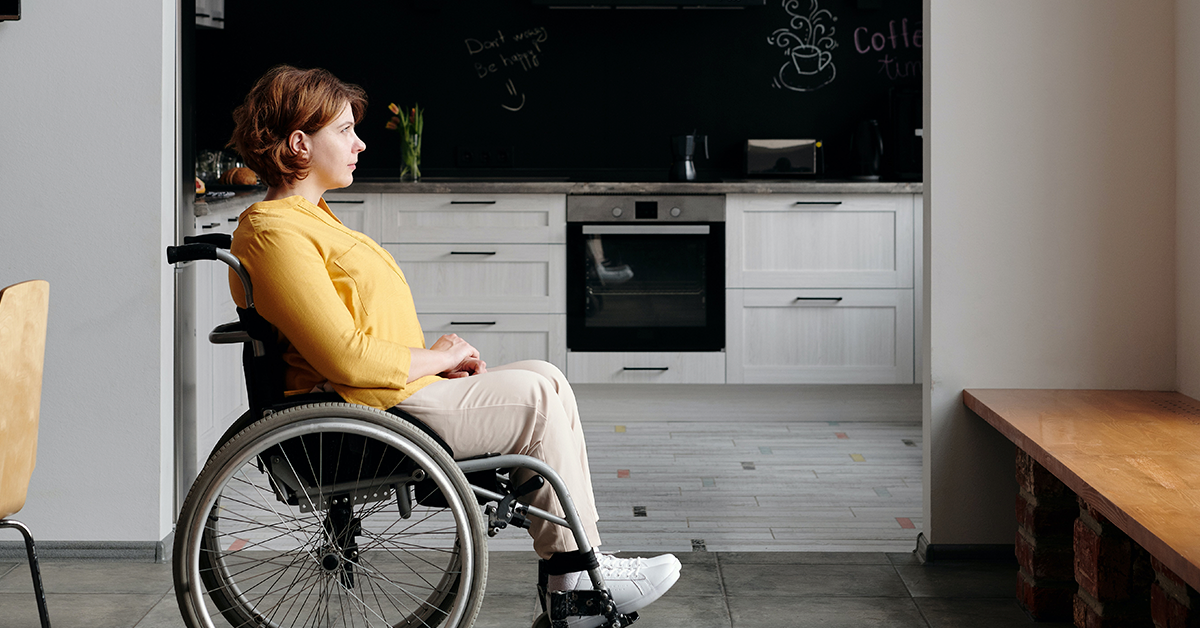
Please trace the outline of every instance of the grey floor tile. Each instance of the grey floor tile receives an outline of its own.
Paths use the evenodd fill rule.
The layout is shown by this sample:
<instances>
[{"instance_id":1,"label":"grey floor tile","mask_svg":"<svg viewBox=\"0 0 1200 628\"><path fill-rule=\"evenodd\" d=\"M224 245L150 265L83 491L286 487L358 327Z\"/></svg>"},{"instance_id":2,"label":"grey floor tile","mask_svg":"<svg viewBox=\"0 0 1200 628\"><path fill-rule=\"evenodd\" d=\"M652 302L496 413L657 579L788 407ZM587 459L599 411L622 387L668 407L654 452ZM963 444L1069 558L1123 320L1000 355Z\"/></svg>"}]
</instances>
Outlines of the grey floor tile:
<instances>
[{"instance_id":1,"label":"grey floor tile","mask_svg":"<svg viewBox=\"0 0 1200 628\"><path fill-rule=\"evenodd\" d=\"M860 628L864 626L875 628L928 628L912 599L907 598L861 597L839 598L818 597L814 598L797 598L734 596L729 598L729 606L732 617L732 625L736 628L779 628L783 627Z\"/></svg>"},{"instance_id":2,"label":"grey floor tile","mask_svg":"<svg viewBox=\"0 0 1200 628\"><path fill-rule=\"evenodd\" d=\"M186 628L180 612L174 591L170 591L132 628Z\"/></svg>"},{"instance_id":3,"label":"grey floor tile","mask_svg":"<svg viewBox=\"0 0 1200 628\"><path fill-rule=\"evenodd\" d=\"M534 593L522 596L506 595L486 595L477 619L474 624L474 628L524 628L531 625L536 612L540 614L540 607Z\"/></svg>"},{"instance_id":4,"label":"grey floor tile","mask_svg":"<svg viewBox=\"0 0 1200 628\"><path fill-rule=\"evenodd\" d=\"M126 593L161 596L172 587L170 564L161 564L126 561L78 560L72 561L47 560L40 563L40 569L46 593ZM0 580L0 593L32 591L32 584L28 564L21 564Z\"/></svg>"},{"instance_id":5,"label":"grey floor tile","mask_svg":"<svg viewBox=\"0 0 1200 628\"><path fill-rule=\"evenodd\" d=\"M520 595L535 597L538 575L538 556L532 552L490 552L486 590L487 595L509 596Z\"/></svg>"},{"instance_id":6,"label":"grey floor tile","mask_svg":"<svg viewBox=\"0 0 1200 628\"><path fill-rule=\"evenodd\" d=\"M677 595L674 588L663 597L639 611L639 621L634 625L649 628L731 628L731 621L724 598L711 596L693 597Z\"/></svg>"},{"instance_id":7,"label":"grey floor tile","mask_svg":"<svg viewBox=\"0 0 1200 628\"><path fill-rule=\"evenodd\" d=\"M0 579L4 578L6 574L7 574L17 567L21 563L13 562L0 562Z\"/></svg>"},{"instance_id":8,"label":"grey floor tile","mask_svg":"<svg viewBox=\"0 0 1200 628\"><path fill-rule=\"evenodd\" d=\"M1015 594L1017 568L1015 564L987 562L960 562L950 563L936 562L923 565L895 565L895 569L914 598L930 597L945 598L1014 598Z\"/></svg>"},{"instance_id":9,"label":"grey floor tile","mask_svg":"<svg viewBox=\"0 0 1200 628\"><path fill-rule=\"evenodd\" d=\"M160 595L112 594L47 594L47 604L51 624L57 628L128 628L136 623L150 611L161 599ZM36 603L33 594L0 593L0 615L4 628L38 628L40 624Z\"/></svg>"},{"instance_id":10,"label":"grey floor tile","mask_svg":"<svg viewBox=\"0 0 1200 628\"><path fill-rule=\"evenodd\" d=\"M888 565L889 561L886 554L879 552L721 552L719 555L721 564L768 565L788 564L801 565L833 564L838 565L852 565L869 564Z\"/></svg>"},{"instance_id":11,"label":"grey floor tile","mask_svg":"<svg viewBox=\"0 0 1200 628\"><path fill-rule=\"evenodd\" d=\"M727 597L734 598L749 596L822 597L910 597L902 581L891 565L723 565L721 571Z\"/></svg>"},{"instance_id":12,"label":"grey floor tile","mask_svg":"<svg viewBox=\"0 0 1200 628\"><path fill-rule=\"evenodd\" d=\"M889 552L885 554L887 558L893 565L919 565L923 564L915 551L911 552Z\"/></svg>"},{"instance_id":13,"label":"grey floor tile","mask_svg":"<svg viewBox=\"0 0 1200 628\"><path fill-rule=\"evenodd\" d=\"M1011 628L1022 627L1053 628L1070 628L1072 623L1049 623L1033 622L1025 612L1018 607L1014 596L1006 599L936 598L919 598L914 600L931 628L959 628L966 626L973 628Z\"/></svg>"},{"instance_id":14,"label":"grey floor tile","mask_svg":"<svg viewBox=\"0 0 1200 628\"><path fill-rule=\"evenodd\" d=\"M709 563L683 563L679 579L672 587L667 595L683 597L712 596L722 596L723 592L721 578L716 561Z\"/></svg>"}]
</instances>

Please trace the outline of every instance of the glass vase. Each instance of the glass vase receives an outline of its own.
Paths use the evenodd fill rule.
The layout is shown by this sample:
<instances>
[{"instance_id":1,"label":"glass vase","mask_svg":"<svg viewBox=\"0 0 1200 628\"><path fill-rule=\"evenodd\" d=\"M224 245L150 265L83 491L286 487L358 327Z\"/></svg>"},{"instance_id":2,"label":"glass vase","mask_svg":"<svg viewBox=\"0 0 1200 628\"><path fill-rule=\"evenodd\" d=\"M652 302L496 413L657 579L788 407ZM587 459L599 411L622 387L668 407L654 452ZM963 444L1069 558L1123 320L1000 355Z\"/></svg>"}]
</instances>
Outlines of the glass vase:
<instances>
[{"instance_id":1,"label":"glass vase","mask_svg":"<svg viewBox=\"0 0 1200 628\"><path fill-rule=\"evenodd\" d=\"M421 177L420 168L420 154L421 150L420 141L420 134L414 133L402 140L402 166L400 178L402 182L419 182Z\"/></svg>"}]
</instances>

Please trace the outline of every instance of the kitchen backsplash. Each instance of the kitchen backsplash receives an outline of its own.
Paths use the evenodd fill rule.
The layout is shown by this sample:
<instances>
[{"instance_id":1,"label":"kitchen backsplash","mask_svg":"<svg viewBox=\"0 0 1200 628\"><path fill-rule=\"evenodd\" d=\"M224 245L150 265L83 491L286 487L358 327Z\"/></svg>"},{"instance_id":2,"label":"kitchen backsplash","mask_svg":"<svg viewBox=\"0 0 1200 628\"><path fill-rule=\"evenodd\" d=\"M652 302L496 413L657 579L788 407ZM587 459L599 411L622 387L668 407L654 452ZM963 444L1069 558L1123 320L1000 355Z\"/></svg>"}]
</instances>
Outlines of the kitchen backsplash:
<instances>
[{"instance_id":1,"label":"kitchen backsplash","mask_svg":"<svg viewBox=\"0 0 1200 628\"><path fill-rule=\"evenodd\" d=\"M769 0L765 6L736 10L555 10L534 5L530 0L380 1L345 3L275 0L226 4L225 29L196 32L196 148L222 148L232 129L231 112L257 77L275 63L326 67L344 80L364 86L371 102L358 131L369 147L360 160L360 176L397 176L400 168L399 138L384 128L391 101L407 108L418 102L427 114L421 167L425 175L556 175L587 179L589 173L606 172L614 178L665 178L671 159L669 136L695 132L709 135L709 157L695 163L702 178L735 177L743 173L746 138L813 138L823 140L826 173L833 178L851 173L850 137L862 119L879 119L885 141L885 179L893 156L893 104L919 98L923 39L920 0ZM919 104L902 115L920 117ZM479 168L481 155L488 155L488 167Z\"/></svg>"}]
</instances>

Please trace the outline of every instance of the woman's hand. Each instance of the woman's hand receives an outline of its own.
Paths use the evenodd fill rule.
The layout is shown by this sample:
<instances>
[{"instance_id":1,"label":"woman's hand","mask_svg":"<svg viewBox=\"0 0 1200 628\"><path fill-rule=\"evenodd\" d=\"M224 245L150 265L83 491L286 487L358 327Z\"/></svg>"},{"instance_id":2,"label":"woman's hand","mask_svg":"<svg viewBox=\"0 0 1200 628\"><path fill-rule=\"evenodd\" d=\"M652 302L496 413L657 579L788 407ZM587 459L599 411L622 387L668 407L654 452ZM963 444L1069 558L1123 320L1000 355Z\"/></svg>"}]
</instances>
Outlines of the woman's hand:
<instances>
[{"instance_id":1,"label":"woman's hand","mask_svg":"<svg viewBox=\"0 0 1200 628\"><path fill-rule=\"evenodd\" d=\"M440 373L441 376L452 379L481 374L487 372L486 364L483 360L476 358L468 358L453 369Z\"/></svg>"},{"instance_id":2,"label":"woman's hand","mask_svg":"<svg viewBox=\"0 0 1200 628\"><path fill-rule=\"evenodd\" d=\"M459 378L486 372L486 363L480 358L479 351L454 333L442 336L426 350L413 350L414 360L422 363L422 368L414 368L414 373L410 374L410 382L423 374L436 374L449 378Z\"/></svg>"},{"instance_id":3,"label":"woman's hand","mask_svg":"<svg viewBox=\"0 0 1200 628\"><path fill-rule=\"evenodd\" d=\"M457 364L467 358L480 358L479 354L477 350L463 339L454 334L448 334L442 336L428 348L432 351L443 351L448 352L448 355L462 355L453 363Z\"/></svg>"},{"instance_id":4,"label":"woman's hand","mask_svg":"<svg viewBox=\"0 0 1200 628\"><path fill-rule=\"evenodd\" d=\"M445 351L451 356L463 355L462 359L454 363L454 365L437 374L449 378L459 378L486 372L486 364L480 357L478 350L455 334L442 335L429 349L433 351Z\"/></svg>"}]
</instances>

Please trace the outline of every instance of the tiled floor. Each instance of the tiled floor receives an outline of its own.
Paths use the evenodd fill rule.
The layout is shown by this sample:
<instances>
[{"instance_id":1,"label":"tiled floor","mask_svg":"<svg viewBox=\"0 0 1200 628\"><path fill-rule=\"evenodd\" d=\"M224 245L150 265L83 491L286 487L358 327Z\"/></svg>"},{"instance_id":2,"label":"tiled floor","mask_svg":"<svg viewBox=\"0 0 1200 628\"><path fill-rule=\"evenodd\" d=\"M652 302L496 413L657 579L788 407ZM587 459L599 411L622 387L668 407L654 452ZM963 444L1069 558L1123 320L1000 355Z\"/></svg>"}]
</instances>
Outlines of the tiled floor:
<instances>
[{"instance_id":1,"label":"tiled floor","mask_svg":"<svg viewBox=\"0 0 1200 628\"><path fill-rule=\"evenodd\" d=\"M681 579L665 597L644 611L638 625L645 628L794 626L1003 627L1032 624L1014 601L1016 563L919 564L911 553L921 526L921 461L920 388L915 386L809 387L725 386L579 387L578 396L588 441L605 549L652 553L674 551L685 565ZM52 620L57 628L179 628L182 624L171 587L170 565L127 562L46 559L43 566ZM534 616L536 565L527 536L511 530L492 540L487 596L477 627L526 627ZM37 616L26 565L13 561L0 563L0 628L36 627Z\"/></svg>"},{"instance_id":2,"label":"tiled floor","mask_svg":"<svg viewBox=\"0 0 1200 628\"><path fill-rule=\"evenodd\" d=\"M920 565L910 553L756 552L691 552L678 554L685 566L680 580L666 596L643 611L637 625L646 628L737 628L824 627L1003 628L1033 625L1014 600L1015 565L1006 563L945 563ZM42 564L52 622L58 628L183 628L171 586L169 565L113 561L72 561L48 560ZM536 576L536 559L530 552L492 552L485 603L476 626L480 628L521 628L531 623L536 603L533 586ZM6 628L33 628L39 625L26 565L2 562L0 572L0 624ZM1066 624L1037 624L1049 628L1061 628Z\"/></svg>"}]
</instances>

